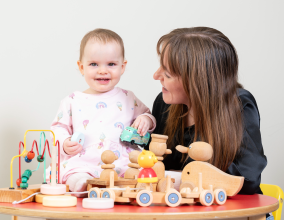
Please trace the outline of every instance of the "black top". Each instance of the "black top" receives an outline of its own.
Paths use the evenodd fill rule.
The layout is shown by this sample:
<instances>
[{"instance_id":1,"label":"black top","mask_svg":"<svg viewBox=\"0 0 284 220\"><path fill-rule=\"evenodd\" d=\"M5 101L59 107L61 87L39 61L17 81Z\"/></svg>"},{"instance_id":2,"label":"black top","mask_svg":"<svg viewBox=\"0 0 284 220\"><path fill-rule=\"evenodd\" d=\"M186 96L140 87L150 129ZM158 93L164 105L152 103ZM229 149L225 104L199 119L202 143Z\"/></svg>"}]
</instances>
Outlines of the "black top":
<instances>
[{"instance_id":1,"label":"black top","mask_svg":"<svg viewBox=\"0 0 284 220\"><path fill-rule=\"evenodd\" d=\"M231 164L226 172L229 174L237 176L242 176L245 178L243 187L239 193L242 194L247 194L262 193L259 186L261 181L261 173L267 164L266 156L264 155L260 131L260 118L257 104L252 94L243 89L238 89L238 94L243 106L243 113L244 127L245 127L242 144L239 152L236 156L232 164ZM167 117L168 115L167 110L170 105L166 104L163 100L161 92L154 102L152 112L157 121L157 125L153 133L158 134L163 134ZM189 157L185 163L181 163L182 154L174 148L174 147L182 143L175 142L172 148L172 154L166 156L163 162L164 162L166 170L182 170L184 166L194 160ZM189 146L193 141L195 129L194 125L184 129L184 145ZM149 150L149 145L144 148Z\"/></svg>"}]
</instances>

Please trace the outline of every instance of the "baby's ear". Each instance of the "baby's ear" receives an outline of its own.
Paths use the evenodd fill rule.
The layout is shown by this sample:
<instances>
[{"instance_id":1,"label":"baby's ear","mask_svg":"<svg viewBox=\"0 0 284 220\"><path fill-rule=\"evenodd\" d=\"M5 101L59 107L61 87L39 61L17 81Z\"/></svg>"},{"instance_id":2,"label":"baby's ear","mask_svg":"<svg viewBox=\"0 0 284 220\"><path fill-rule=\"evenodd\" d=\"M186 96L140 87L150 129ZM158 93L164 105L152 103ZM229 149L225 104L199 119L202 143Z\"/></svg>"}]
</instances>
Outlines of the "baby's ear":
<instances>
[{"instance_id":1,"label":"baby's ear","mask_svg":"<svg viewBox=\"0 0 284 220\"><path fill-rule=\"evenodd\" d=\"M84 72L83 65L79 59L77 62L77 64L79 69L82 75L84 76Z\"/></svg>"},{"instance_id":2,"label":"baby's ear","mask_svg":"<svg viewBox=\"0 0 284 220\"><path fill-rule=\"evenodd\" d=\"M120 74L123 74L125 70L127 62L127 60L124 60L122 64L122 73Z\"/></svg>"}]
</instances>

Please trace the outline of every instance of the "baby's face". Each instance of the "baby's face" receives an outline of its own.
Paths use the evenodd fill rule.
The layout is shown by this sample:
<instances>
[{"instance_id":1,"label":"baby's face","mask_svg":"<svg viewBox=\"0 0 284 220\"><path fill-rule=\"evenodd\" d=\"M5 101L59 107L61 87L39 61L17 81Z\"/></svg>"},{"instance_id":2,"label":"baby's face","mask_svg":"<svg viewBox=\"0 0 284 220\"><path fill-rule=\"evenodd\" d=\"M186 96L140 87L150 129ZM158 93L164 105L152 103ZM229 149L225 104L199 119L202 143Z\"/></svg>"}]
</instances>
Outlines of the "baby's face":
<instances>
[{"instance_id":1,"label":"baby's face","mask_svg":"<svg viewBox=\"0 0 284 220\"><path fill-rule=\"evenodd\" d=\"M82 61L78 61L78 65L81 73L84 76L87 83L90 87L85 93L97 94L107 92L113 89L119 81L121 76L124 72L127 61L123 59L121 48L119 44L114 41L109 42L105 44L101 42L93 40L89 40L86 45L83 56Z\"/></svg>"}]
</instances>

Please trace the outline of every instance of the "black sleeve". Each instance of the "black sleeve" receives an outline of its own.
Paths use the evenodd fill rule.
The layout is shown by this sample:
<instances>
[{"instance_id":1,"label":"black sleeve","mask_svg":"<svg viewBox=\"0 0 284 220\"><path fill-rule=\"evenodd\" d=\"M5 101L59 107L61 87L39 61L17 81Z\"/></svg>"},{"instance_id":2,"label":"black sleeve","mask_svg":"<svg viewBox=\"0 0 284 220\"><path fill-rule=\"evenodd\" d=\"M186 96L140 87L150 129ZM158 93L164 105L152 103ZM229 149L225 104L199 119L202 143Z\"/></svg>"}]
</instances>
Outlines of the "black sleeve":
<instances>
[{"instance_id":1,"label":"black sleeve","mask_svg":"<svg viewBox=\"0 0 284 220\"><path fill-rule=\"evenodd\" d=\"M263 148L261 140L260 127L260 119L258 109L256 102L254 98L248 91L241 89L239 92L239 96L242 102L243 106L243 112L244 132L243 141L240 150L234 160L232 164L228 167L227 173L238 176L242 176L245 178L243 187L239 193L242 194L247 194L262 193L259 186L261 181L261 174L263 170L267 164L267 160L264 154Z\"/></svg>"}]
</instances>

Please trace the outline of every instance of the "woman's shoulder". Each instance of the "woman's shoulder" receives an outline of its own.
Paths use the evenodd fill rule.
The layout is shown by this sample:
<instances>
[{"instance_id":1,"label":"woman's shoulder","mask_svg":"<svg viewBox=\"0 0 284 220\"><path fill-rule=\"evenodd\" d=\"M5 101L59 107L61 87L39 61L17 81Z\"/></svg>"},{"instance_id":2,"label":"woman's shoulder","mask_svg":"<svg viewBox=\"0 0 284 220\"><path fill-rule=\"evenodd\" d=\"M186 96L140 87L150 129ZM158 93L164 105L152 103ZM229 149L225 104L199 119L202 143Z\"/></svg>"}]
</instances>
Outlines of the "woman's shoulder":
<instances>
[{"instance_id":1,"label":"woman's shoulder","mask_svg":"<svg viewBox=\"0 0 284 220\"><path fill-rule=\"evenodd\" d=\"M252 104L257 107L257 105L256 101L254 97L249 91L242 88L239 88L237 92L238 92L238 95L242 103L243 108L250 104Z\"/></svg>"},{"instance_id":2,"label":"woman's shoulder","mask_svg":"<svg viewBox=\"0 0 284 220\"><path fill-rule=\"evenodd\" d=\"M255 99L253 95L248 91L244 89L240 88L238 90L238 95L241 101L242 105L242 109L245 126L246 127L251 127L251 124L255 124L258 128L260 125L260 116L257 104Z\"/></svg>"}]
</instances>

